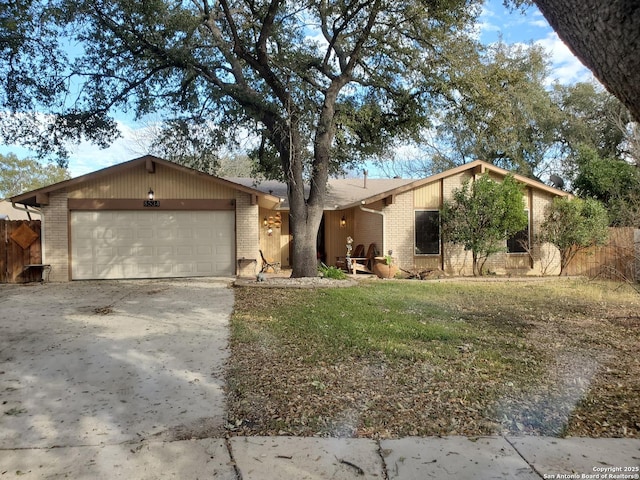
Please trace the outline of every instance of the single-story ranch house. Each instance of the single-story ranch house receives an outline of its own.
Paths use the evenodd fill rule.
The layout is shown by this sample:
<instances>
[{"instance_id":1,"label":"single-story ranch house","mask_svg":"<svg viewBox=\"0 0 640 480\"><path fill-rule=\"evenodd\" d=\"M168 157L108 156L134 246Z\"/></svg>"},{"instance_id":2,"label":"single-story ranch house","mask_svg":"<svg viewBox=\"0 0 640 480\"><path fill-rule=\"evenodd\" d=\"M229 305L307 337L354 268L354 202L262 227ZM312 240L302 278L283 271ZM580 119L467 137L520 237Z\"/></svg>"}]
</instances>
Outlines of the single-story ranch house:
<instances>
[{"instance_id":1,"label":"single-story ranch house","mask_svg":"<svg viewBox=\"0 0 640 480\"><path fill-rule=\"evenodd\" d=\"M260 253L285 267L291 265L288 208L285 184L269 181L256 184L252 179L224 179L202 173L150 155L136 159L13 197L11 202L42 212L43 263L51 265L50 281L207 276L253 276L262 266ZM330 179L324 216L318 237L318 256L331 266L345 260L347 237L354 238L354 247L375 245L378 255L390 251L399 266L406 270L439 270L448 275L472 275L471 255L459 247L441 244L438 211L442 204L464 181L486 173L498 181L510 172L482 161L476 161L424 179ZM535 275L558 272L557 252L551 246L523 248L521 242L509 241L505 253L491 257L486 267L499 274ZM570 194L516 174L516 179L525 184L524 197L530 226L518 236L530 243L541 223L545 208L556 197Z\"/></svg>"}]
</instances>

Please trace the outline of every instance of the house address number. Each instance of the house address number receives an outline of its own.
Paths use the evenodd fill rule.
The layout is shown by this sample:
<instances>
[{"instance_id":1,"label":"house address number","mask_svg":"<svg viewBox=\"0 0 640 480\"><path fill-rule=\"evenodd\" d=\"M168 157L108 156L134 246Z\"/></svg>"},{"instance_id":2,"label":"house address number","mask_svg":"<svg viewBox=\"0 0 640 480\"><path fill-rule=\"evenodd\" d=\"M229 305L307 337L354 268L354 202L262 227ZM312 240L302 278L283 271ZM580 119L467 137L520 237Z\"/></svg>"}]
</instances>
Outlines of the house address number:
<instances>
[{"instance_id":1,"label":"house address number","mask_svg":"<svg viewBox=\"0 0 640 480\"><path fill-rule=\"evenodd\" d=\"M146 207L160 207L160 201L158 200L146 200L143 202L143 206Z\"/></svg>"}]
</instances>

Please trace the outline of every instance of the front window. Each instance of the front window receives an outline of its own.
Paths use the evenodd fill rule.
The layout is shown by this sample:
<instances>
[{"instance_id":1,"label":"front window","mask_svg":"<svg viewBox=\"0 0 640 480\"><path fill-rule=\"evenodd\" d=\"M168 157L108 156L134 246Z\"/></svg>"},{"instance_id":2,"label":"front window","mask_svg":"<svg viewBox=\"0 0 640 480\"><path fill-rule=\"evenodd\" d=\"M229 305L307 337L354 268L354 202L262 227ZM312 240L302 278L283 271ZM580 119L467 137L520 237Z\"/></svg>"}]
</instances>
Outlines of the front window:
<instances>
[{"instance_id":1,"label":"front window","mask_svg":"<svg viewBox=\"0 0 640 480\"><path fill-rule=\"evenodd\" d=\"M518 232L511 237L507 239L507 249L508 253L526 253L529 249L529 226L522 230ZM524 211L526 212L528 218L528 211Z\"/></svg>"},{"instance_id":2,"label":"front window","mask_svg":"<svg viewBox=\"0 0 640 480\"><path fill-rule=\"evenodd\" d=\"M415 211L415 255L440 254L440 226L439 211Z\"/></svg>"}]
</instances>

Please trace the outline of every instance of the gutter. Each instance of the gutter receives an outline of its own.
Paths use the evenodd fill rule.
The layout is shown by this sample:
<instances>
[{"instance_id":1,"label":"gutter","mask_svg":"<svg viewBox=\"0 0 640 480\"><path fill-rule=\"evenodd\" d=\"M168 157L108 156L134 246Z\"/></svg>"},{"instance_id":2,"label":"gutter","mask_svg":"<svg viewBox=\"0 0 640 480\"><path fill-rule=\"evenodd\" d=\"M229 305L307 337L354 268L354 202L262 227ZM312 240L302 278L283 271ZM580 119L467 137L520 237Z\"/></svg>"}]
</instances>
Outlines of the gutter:
<instances>
[{"instance_id":1,"label":"gutter","mask_svg":"<svg viewBox=\"0 0 640 480\"><path fill-rule=\"evenodd\" d=\"M41 216L42 218L42 211L34 207L29 207L25 205L21 206L17 206L13 201L11 203L13 208L17 210L24 211L26 212L30 221L32 220L31 214L37 214Z\"/></svg>"}]
</instances>

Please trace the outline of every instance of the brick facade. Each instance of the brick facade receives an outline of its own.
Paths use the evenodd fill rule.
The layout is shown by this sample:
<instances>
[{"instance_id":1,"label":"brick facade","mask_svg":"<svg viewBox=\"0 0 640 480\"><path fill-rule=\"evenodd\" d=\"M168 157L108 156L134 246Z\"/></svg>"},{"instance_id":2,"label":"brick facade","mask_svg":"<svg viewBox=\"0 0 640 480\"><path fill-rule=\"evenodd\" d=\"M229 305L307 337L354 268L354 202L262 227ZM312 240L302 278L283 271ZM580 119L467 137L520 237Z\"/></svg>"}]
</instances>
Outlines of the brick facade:
<instances>
[{"instance_id":1,"label":"brick facade","mask_svg":"<svg viewBox=\"0 0 640 480\"><path fill-rule=\"evenodd\" d=\"M42 207L43 257L43 263L51 264L51 271L49 277L49 281L69 281L69 273L70 269L69 256L69 215L67 203L67 194L66 190L60 190L49 195L49 204Z\"/></svg>"},{"instance_id":2,"label":"brick facade","mask_svg":"<svg viewBox=\"0 0 640 480\"><path fill-rule=\"evenodd\" d=\"M236 274L240 276L253 276L260 269L261 263L259 249L260 242L259 235L259 206L256 204L251 205L251 196L243 192L238 191L236 195L236 245L237 269Z\"/></svg>"},{"instance_id":3,"label":"brick facade","mask_svg":"<svg viewBox=\"0 0 640 480\"><path fill-rule=\"evenodd\" d=\"M413 237L414 233L414 215L413 192L409 191L394 197L393 202L384 208L385 217L386 241L384 248L385 256L391 249L393 257L400 267L400 268L407 269L412 267L414 243Z\"/></svg>"},{"instance_id":4,"label":"brick facade","mask_svg":"<svg viewBox=\"0 0 640 480\"><path fill-rule=\"evenodd\" d=\"M235 243L234 270L237 276L252 277L261 267L260 247L265 251L265 256L277 260L284 266L290 264L289 251L291 237L286 209L279 211L281 199L251 187L205 175L148 155L109 169L18 196L27 205L42 206L43 262L52 265L50 281L66 281L70 280L70 209L105 209L103 200L114 205L124 205L136 198L143 198L151 184L159 196L174 201L190 200L195 210L202 207L198 200L208 200L214 209L235 208ZM412 181L367 195L365 189L346 182L345 195L325 212L323 238L325 251L320 252L331 266L346 254L346 236L352 236L356 244L368 245L375 243L381 256L392 250L392 256L403 270L441 270L448 275L473 275L471 253L456 245L440 245L440 253L415 255L415 212L419 210L438 210L464 182L488 171L498 182L508 172L478 160L423 180ZM531 254L496 254L485 265L489 271L499 274L553 274L559 267L557 251L548 245L538 246L534 241L544 217L545 210L555 197L567 194L528 179L517 177L528 188L525 196L530 215ZM281 222L273 234L268 236L263 225L263 217L278 217ZM353 194L362 191L361 197Z\"/></svg>"},{"instance_id":5,"label":"brick facade","mask_svg":"<svg viewBox=\"0 0 640 480\"><path fill-rule=\"evenodd\" d=\"M466 171L448 176L444 176L430 184L393 196L393 201L383 208L385 233L385 250L392 250L394 257L402 269L410 271L433 270L442 270L445 274L455 276L473 276L473 267L472 252L466 251L461 245L443 244L439 255L418 255L414 253L415 245L415 212L419 210L439 210L443 201L451 198L455 190L459 189L465 181L472 179L479 172ZM525 204L530 216L530 242L532 246L530 253L500 253L489 256L484 266L486 271L500 275L512 274L519 275L530 275L557 274L559 270L559 257L555 248L549 245L536 245L535 239L545 215L545 210L556 196L551 193L528 186L525 190ZM501 180L494 174L496 181Z\"/></svg>"}]
</instances>

